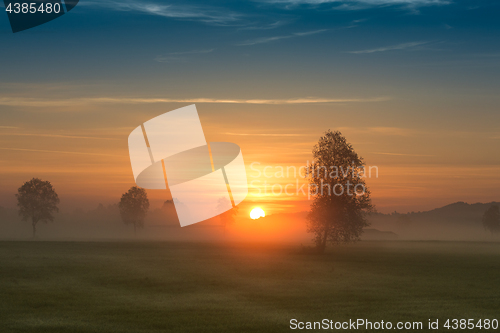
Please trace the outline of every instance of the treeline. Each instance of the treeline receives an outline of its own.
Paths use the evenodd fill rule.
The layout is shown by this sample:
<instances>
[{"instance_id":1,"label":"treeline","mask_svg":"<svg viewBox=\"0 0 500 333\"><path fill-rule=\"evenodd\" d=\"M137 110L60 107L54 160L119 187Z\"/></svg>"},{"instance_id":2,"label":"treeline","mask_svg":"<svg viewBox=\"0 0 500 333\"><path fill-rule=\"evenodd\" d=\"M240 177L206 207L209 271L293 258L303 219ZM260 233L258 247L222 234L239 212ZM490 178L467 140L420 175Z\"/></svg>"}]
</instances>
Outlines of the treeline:
<instances>
[{"instance_id":1,"label":"treeline","mask_svg":"<svg viewBox=\"0 0 500 333\"><path fill-rule=\"evenodd\" d=\"M90 240L97 239L156 239L160 240L167 239L181 240L184 236L187 239L197 239L203 236L198 234L205 233L207 237L223 237L223 231L220 219L216 218L192 226L188 228L181 229L171 200L164 203L161 208L150 209L144 220L144 228L138 231L136 236L131 226L126 224L122 221L117 203L108 205L100 204L91 209L80 209L62 210L56 214L53 222L43 223L37 227L37 239L49 240L54 239L86 239ZM31 238L31 224L27 221L23 221L16 208L0 207L0 239L26 240ZM212 228L203 228L210 225Z\"/></svg>"},{"instance_id":2,"label":"treeline","mask_svg":"<svg viewBox=\"0 0 500 333\"><path fill-rule=\"evenodd\" d=\"M59 197L49 181L44 181L37 178L33 178L23 184L15 195L17 199L17 209L9 209L0 207L0 238L22 238L28 235L27 231L30 227L34 238L37 234L37 229L40 224L46 224L43 229L45 235L56 237L69 237L80 238L90 237L107 238L126 237L131 229L136 235L138 229L143 229L145 225L152 228L161 227L179 226L178 220L173 200L166 200L160 208L150 210L149 201L145 190L136 186L131 187L116 203L106 206L99 204L97 208L85 211L81 209L76 209L70 212L59 212ZM220 219L207 221L203 224L220 225L223 221ZM128 225L132 225L132 229Z\"/></svg>"}]
</instances>

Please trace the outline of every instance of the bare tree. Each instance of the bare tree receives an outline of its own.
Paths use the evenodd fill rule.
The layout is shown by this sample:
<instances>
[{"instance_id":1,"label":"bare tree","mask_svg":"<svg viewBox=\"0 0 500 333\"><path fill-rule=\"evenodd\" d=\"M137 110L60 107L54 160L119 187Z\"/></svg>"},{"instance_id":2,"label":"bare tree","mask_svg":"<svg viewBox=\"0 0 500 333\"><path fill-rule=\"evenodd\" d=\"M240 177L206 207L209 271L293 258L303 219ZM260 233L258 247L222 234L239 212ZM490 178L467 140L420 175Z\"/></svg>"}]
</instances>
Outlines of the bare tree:
<instances>
[{"instance_id":1,"label":"bare tree","mask_svg":"<svg viewBox=\"0 0 500 333\"><path fill-rule=\"evenodd\" d=\"M36 234L36 226L39 221L46 222L55 220L54 219L53 213L58 212L58 205L60 201L57 194L49 181L43 181L37 178L34 178L29 181L24 183L18 190L16 196L18 201L17 205L19 208L19 215L22 216L23 221L31 219L33 231L33 238Z\"/></svg>"},{"instance_id":2,"label":"bare tree","mask_svg":"<svg viewBox=\"0 0 500 333\"><path fill-rule=\"evenodd\" d=\"M347 142L340 132L333 132L328 130L319 140L313 149L313 163L307 166L307 173L310 184L310 195L314 198L308 217L308 231L314 234L317 253L323 253L328 242L334 244L358 241L364 227L368 226L365 215L373 209L370 197L370 193L365 183L364 176L364 161L354 150L351 144Z\"/></svg>"},{"instance_id":3,"label":"bare tree","mask_svg":"<svg viewBox=\"0 0 500 333\"><path fill-rule=\"evenodd\" d=\"M133 224L134 228L134 233L137 234L137 228L142 228L144 225L144 220L147 214L149 207L149 202L146 191L142 188L135 186L130 188L127 192L122 195L119 205L120 214L122 219L125 224Z\"/></svg>"},{"instance_id":4,"label":"bare tree","mask_svg":"<svg viewBox=\"0 0 500 333\"><path fill-rule=\"evenodd\" d=\"M486 229L492 233L500 233L500 210L498 206L496 205L491 205L486 211L483 216L482 221L483 225Z\"/></svg>"}]
</instances>

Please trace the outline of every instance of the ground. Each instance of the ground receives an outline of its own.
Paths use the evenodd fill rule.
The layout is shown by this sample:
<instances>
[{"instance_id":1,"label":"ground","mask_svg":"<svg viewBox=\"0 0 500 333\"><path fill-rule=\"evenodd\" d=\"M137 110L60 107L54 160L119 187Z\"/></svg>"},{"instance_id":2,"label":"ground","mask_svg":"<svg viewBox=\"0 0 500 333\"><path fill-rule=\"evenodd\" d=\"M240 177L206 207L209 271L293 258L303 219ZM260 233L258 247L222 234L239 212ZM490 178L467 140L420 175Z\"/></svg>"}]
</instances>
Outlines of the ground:
<instances>
[{"instance_id":1,"label":"ground","mask_svg":"<svg viewBox=\"0 0 500 333\"><path fill-rule=\"evenodd\" d=\"M336 321L363 318L373 321L422 321L426 325L429 319L440 319L443 324L446 319L500 319L500 243L422 242L362 242L354 245L331 248L326 255L303 255L296 245L211 243L139 242L33 242L0 242L0 331L5 332L256 332L290 332L290 319L301 321L317 321L327 318Z\"/></svg>"}]
</instances>

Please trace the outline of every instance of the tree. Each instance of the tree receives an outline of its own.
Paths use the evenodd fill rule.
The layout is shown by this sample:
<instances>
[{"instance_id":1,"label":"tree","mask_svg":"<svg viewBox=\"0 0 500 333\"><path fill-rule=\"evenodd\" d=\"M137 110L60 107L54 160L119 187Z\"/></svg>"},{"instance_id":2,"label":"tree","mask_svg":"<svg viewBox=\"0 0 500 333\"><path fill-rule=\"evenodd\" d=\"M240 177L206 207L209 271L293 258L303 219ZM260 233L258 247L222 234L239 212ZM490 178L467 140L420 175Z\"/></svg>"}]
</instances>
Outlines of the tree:
<instances>
[{"instance_id":1,"label":"tree","mask_svg":"<svg viewBox=\"0 0 500 333\"><path fill-rule=\"evenodd\" d=\"M46 222L55 220L54 219L53 213L58 212L58 205L60 201L57 194L49 181L43 181L37 178L34 178L29 181L24 183L18 190L16 196L18 201L17 205L19 208L19 215L22 216L23 221L26 221L31 218L34 238L36 234L36 226L39 221Z\"/></svg>"},{"instance_id":2,"label":"tree","mask_svg":"<svg viewBox=\"0 0 500 333\"><path fill-rule=\"evenodd\" d=\"M135 186L130 188L127 192L122 195L119 205L120 214L122 219L125 224L133 224L134 228L134 233L137 234L137 228L142 228L144 225L144 220L148 211L149 207L149 202L146 191L142 188Z\"/></svg>"},{"instance_id":3,"label":"tree","mask_svg":"<svg viewBox=\"0 0 500 333\"><path fill-rule=\"evenodd\" d=\"M354 242L360 239L364 227L369 225L366 220L366 214L374 210L371 202L370 193L365 183L366 178L363 159L355 151L339 131L333 132L328 130L319 140L313 149L313 162L306 167L310 194L313 199L307 218L308 222L308 232L313 233L317 252L323 253L328 243L334 244Z\"/></svg>"},{"instance_id":4,"label":"tree","mask_svg":"<svg viewBox=\"0 0 500 333\"><path fill-rule=\"evenodd\" d=\"M483 225L486 229L492 233L500 233L500 211L498 206L496 205L491 205L486 211L483 216L482 221Z\"/></svg>"}]
</instances>

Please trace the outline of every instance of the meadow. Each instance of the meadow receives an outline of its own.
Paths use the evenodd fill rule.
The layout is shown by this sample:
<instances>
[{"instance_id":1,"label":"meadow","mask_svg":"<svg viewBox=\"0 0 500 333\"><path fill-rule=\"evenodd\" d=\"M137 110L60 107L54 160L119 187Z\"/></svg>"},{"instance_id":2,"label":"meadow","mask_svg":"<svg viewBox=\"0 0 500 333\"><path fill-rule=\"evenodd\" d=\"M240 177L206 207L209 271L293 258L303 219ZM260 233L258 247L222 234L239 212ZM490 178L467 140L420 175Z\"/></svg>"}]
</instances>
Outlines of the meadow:
<instances>
[{"instance_id":1,"label":"meadow","mask_svg":"<svg viewBox=\"0 0 500 333\"><path fill-rule=\"evenodd\" d=\"M327 318L336 321L362 318L374 321L420 321L427 323L429 319L500 319L500 244L465 242L361 242L353 245L333 247L324 255L303 255L297 245L261 243L119 242L46 242L40 241L0 242L0 331L7 332L284 332L290 331L290 320L317 321Z\"/></svg>"}]
</instances>

